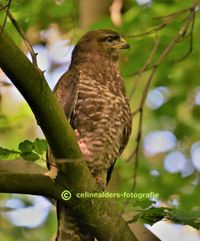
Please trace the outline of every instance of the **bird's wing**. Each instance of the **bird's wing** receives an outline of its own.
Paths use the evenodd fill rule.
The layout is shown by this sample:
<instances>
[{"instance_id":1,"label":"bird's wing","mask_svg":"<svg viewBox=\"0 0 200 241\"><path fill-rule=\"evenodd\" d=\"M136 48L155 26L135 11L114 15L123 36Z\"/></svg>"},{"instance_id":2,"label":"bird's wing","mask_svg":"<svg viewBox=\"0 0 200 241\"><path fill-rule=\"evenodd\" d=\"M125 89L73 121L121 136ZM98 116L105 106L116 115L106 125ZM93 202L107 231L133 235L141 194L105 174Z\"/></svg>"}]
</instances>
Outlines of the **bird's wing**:
<instances>
[{"instance_id":1,"label":"bird's wing","mask_svg":"<svg viewBox=\"0 0 200 241\"><path fill-rule=\"evenodd\" d=\"M54 89L54 93L60 105L63 109L68 120L70 120L72 115L73 110L75 105L76 97L76 86L78 78L73 72L69 71L65 73L64 73L59 80L56 85ZM51 151L50 148L49 149L47 152L47 166L49 170L50 168L50 166L53 159L53 156Z\"/></svg>"},{"instance_id":2,"label":"bird's wing","mask_svg":"<svg viewBox=\"0 0 200 241\"><path fill-rule=\"evenodd\" d=\"M84 225L80 224L77 220L77 218L71 211L68 207L64 206L61 202L57 201L57 209L58 229L57 236L56 240L66 240L74 240L74 237L82 237L81 240L94 241L93 236L93 235L88 232ZM63 109L65 113L66 117L69 121L73 119L73 114L76 103L77 97L77 84L79 76L75 69L74 69L65 73L59 80L54 89L54 93L59 103Z\"/></svg>"},{"instance_id":3,"label":"bird's wing","mask_svg":"<svg viewBox=\"0 0 200 241\"><path fill-rule=\"evenodd\" d=\"M73 73L72 71L68 71L60 78L54 89L54 92L57 99L59 103L62 107L68 120L70 120L77 98L77 88L78 75Z\"/></svg>"},{"instance_id":4,"label":"bird's wing","mask_svg":"<svg viewBox=\"0 0 200 241\"><path fill-rule=\"evenodd\" d=\"M123 130L123 133L121 143L119 150L118 158L121 155L127 144L131 133L132 127L132 119L130 114L126 125ZM113 163L110 167L107 173L107 177L106 179L107 183L108 183L111 177L112 173L116 160L116 158L113 162Z\"/></svg>"},{"instance_id":5,"label":"bird's wing","mask_svg":"<svg viewBox=\"0 0 200 241\"><path fill-rule=\"evenodd\" d=\"M131 132L132 127L131 129L131 123L129 123L124 127L123 134L121 144L119 151L119 157L123 151L128 143L128 142Z\"/></svg>"}]
</instances>

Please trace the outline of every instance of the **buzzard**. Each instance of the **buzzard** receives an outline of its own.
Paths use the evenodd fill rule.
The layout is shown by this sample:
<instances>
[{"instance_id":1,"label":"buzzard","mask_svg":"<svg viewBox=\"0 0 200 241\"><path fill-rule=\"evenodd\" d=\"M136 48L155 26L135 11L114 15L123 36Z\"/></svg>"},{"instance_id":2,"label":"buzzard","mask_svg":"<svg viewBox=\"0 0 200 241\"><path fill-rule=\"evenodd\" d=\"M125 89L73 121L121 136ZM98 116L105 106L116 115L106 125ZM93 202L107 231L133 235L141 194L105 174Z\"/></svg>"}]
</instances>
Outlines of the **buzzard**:
<instances>
[{"instance_id":1,"label":"buzzard","mask_svg":"<svg viewBox=\"0 0 200 241\"><path fill-rule=\"evenodd\" d=\"M118 64L119 50L130 48L127 43L117 32L106 29L101 29L86 33L78 42L75 47L72 54L71 63L67 72L61 77L56 86L54 92L68 119L72 127L75 131L83 157L86 162L89 169L99 185L104 189L109 181L116 158L119 157L127 144L131 131L132 120L130 107L127 98L123 81L120 75ZM58 203L58 228L57 241L87 241L94 240L94 238L73 214L70 210Z\"/></svg>"}]
</instances>

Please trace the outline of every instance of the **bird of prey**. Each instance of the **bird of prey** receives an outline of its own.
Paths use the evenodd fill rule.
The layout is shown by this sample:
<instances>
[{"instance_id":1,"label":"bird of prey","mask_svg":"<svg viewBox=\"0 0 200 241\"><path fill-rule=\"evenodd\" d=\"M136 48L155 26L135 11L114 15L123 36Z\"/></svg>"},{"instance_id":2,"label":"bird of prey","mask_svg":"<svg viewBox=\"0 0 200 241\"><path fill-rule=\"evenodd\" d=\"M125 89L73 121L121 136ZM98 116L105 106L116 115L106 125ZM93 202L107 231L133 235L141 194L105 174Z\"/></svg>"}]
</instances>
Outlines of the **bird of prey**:
<instances>
[{"instance_id":1,"label":"bird of prey","mask_svg":"<svg viewBox=\"0 0 200 241\"><path fill-rule=\"evenodd\" d=\"M64 110L65 114L76 134L83 158L86 162L89 169L99 185L104 189L109 181L115 161L120 155L127 144L131 131L132 121L130 108L126 94L124 84L120 74L118 64L119 50L130 48L127 43L117 32L106 29L101 29L86 33L77 43L72 53L71 63L67 72L61 77L56 86L54 91L58 101ZM91 241L95 239L80 222L77 217L75 218L70 210L58 203L58 226L57 241Z\"/></svg>"}]
</instances>

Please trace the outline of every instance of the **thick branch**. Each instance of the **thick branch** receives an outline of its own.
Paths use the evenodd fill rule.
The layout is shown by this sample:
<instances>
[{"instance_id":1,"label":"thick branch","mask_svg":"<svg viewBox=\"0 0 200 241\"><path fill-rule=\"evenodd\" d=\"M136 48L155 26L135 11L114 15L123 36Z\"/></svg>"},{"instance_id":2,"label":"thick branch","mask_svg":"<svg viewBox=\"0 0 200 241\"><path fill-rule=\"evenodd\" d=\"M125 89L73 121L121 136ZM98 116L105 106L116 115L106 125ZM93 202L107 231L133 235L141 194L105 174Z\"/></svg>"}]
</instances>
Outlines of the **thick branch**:
<instances>
[{"instance_id":1,"label":"thick branch","mask_svg":"<svg viewBox=\"0 0 200 241\"><path fill-rule=\"evenodd\" d=\"M107 241L114 229L115 228L116 235L114 235L116 241L127 240L134 241L138 240L134 236L128 228L127 230L127 224L123 220L119 218L118 214L112 203L108 201L104 201L101 199L81 199L76 196L77 192L73 191L70 187L62 184L67 182L64 177L59 177L55 183L50 177L44 175L38 174L5 173L1 172L0 175L0 192L13 193L27 194L40 195L58 200L63 202L67 206L72 207L78 213L82 220L93 232L97 234L98 240L103 240ZM60 195L67 189L73 194L70 200L66 201ZM101 213L104 218L103 218L98 214ZM117 227L115 226L117 221ZM94 222L92 221L97 220Z\"/></svg>"},{"instance_id":2,"label":"thick branch","mask_svg":"<svg viewBox=\"0 0 200 241\"><path fill-rule=\"evenodd\" d=\"M58 158L67 160L64 165L58 162L57 165L61 172L61 173L55 181L54 184L59 189L60 186L66 187L67 182L67 189L73 193L86 191L93 192L98 189L98 187L91 175L85 163L81 159L81 153L72 129L67 122L64 114L57 102L53 94L41 73L24 55L4 31L0 38L0 66L25 98L32 110L37 120L45 135L55 157ZM91 200L87 199L80 199L74 198L72 203L71 199L68 203L70 206L84 222L88 224L100 241L107 241L115 229L114 236L114 241L123 240L137 240L122 218L119 219L117 211L110 202L100 199L95 199ZM30 194L32 187L32 183L27 180L26 181L30 186L29 192ZM117 217L118 225L116 230L115 217ZM50 183L47 187L51 190ZM4 173L4 182L6 182L5 177ZM17 183L17 178L15 175L15 179ZM6 185L4 190L6 192ZM38 193L41 192L39 188Z\"/></svg>"},{"instance_id":3,"label":"thick branch","mask_svg":"<svg viewBox=\"0 0 200 241\"><path fill-rule=\"evenodd\" d=\"M0 189L2 193L14 193L27 194L40 195L48 197L52 197L54 192L53 190L54 188L53 182L50 178L50 177L40 174L30 174L14 173L0 172Z\"/></svg>"},{"instance_id":4,"label":"thick branch","mask_svg":"<svg viewBox=\"0 0 200 241\"><path fill-rule=\"evenodd\" d=\"M24 173L28 174L28 173L42 174L45 172L47 172L47 168L45 168L33 162L27 161L22 159L19 159L15 160L1 160L0 163L0 172L18 173Z\"/></svg>"}]
</instances>

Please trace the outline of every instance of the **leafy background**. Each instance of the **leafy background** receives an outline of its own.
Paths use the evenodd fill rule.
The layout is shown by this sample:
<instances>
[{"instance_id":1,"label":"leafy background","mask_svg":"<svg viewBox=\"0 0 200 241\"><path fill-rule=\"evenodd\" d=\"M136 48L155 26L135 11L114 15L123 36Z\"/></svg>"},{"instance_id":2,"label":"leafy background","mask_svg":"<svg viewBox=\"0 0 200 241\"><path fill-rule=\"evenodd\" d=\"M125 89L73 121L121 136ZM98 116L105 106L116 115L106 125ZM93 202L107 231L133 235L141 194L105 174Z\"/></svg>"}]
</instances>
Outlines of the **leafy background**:
<instances>
[{"instance_id":1,"label":"leafy background","mask_svg":"<svg viewBox=\"0 0 200 241\"><path fill-rule=\"evenodd\" d=\"M199 134L200 130L199 124L200 114L200 88L199 84L200 62L199 35L200 23L199 13L197 12L194 29L193 50L187 58L180 62L174 61L184 56L190 46L188 38L176 45L170 54L159 67L148 94L144 110L143 127L143 134L139 158L139 165L137 173L137 180L136 193L146 193L153 192L159 194L159 199L149 201L143 200L131 200L127 208L127 212L143 209L135 219L150 224L160 220L163 216L168 217L178 223L188 224L198 229L199 199L200 142ZM81 23L81 8L77 0L51 0L39 1L12 0L11 10L23 30L34 47L35 51L39 53L38 59L39 65L45 71L45 75L52 89L62 72L66 71L70 59L70 55L74 44L85 30ZM115 29L124 35L131 46L131 51L124 51L121 55L121 70L125 83L128 95L130 95L132 88L138 77L134 73L143 66L151 51L155 40L155 34L135 38L130 36L145 32L161 22L158 17L190 7L193 2L186 0L150 1L124 1L122 12L122 25L117 27L112 23L107 6L101 17L86 29L109 28ZM20 95L0 70L0 140L1 152L0 171L9 164L9 160L21 156L29 160L28 165L32 165L33 156L39 154L39 159L36 164L45 167L44 155L45 145L41 140L42 151L35 152L34 147L35 139L43 137L28 106ZM44 198L12 194L0 194L0 240L28 240L32 241L53 240L56 230L55 210ZM138 126L138 116L133 118L133 132L128 147L116 164L111 182L107 190L114 192L130 192L132 188L134 168L134 158L126 162L136 145L135 138ZM155 59L177 33L186 15L182 15L158 33L159 43ZM136 110L144 90L144 86L149 76L149 70L141 75L131 103L132 111ZM8 19L6 30L20 47L26 52L26 49L20 37ZM14 150L18 156L7 157L3 154L5 149ZM144 208L151 206L153 201L156 207L167 207L155 210L151 207L146 214ZM161 240L169 240L169 232L163 236L159 232ZM2 23L5 16L4 12L0 10L0 22ZM193 229L193 240L200 240ZM18 147L19 143L24 143L25 140L31 140L25 142L25 152L22 145ZM101 1L105 5L110 5L111 1ZM189 235L192 229L188 229L185 235ZM27 148L29 148L29 158L27 158ZM123 204L124 200L120 200L119 205ZM152 221L157 214L158 218ZM0 2L6 4L5 0ZM184 240L191 240L191 237Z\"/></svg>"}]
</instances>

